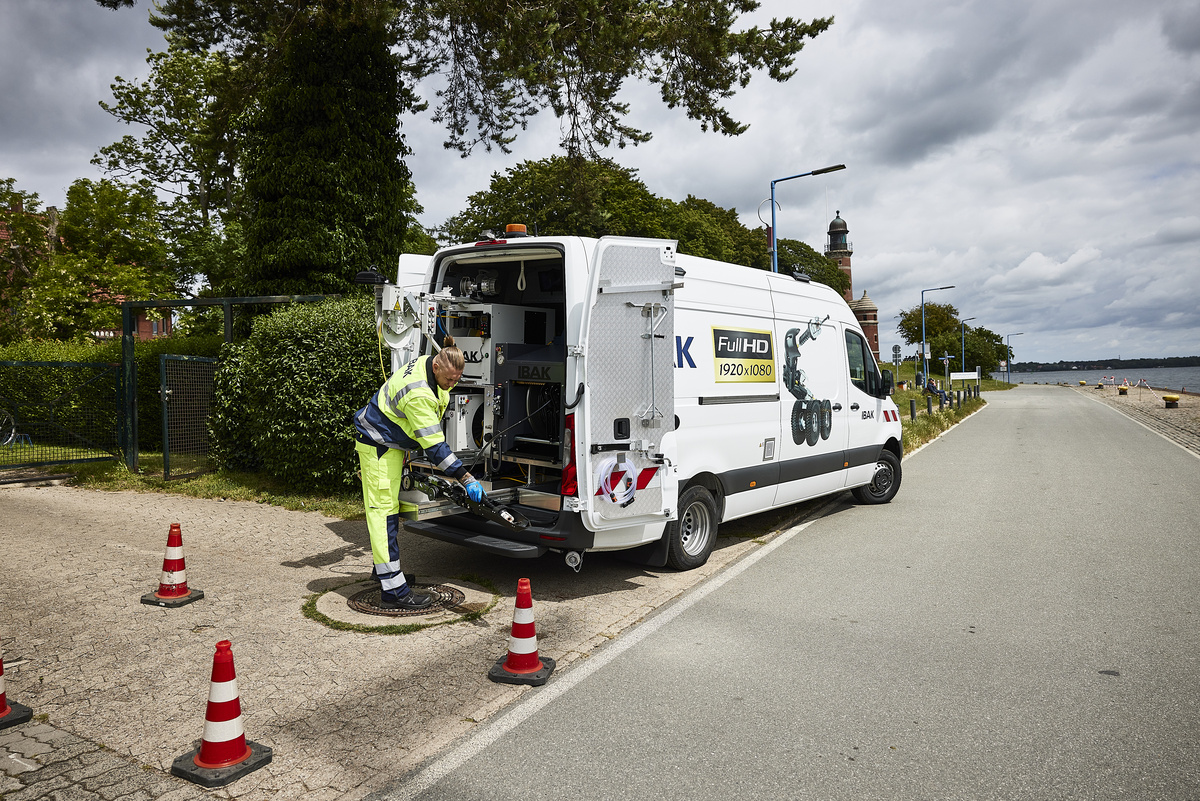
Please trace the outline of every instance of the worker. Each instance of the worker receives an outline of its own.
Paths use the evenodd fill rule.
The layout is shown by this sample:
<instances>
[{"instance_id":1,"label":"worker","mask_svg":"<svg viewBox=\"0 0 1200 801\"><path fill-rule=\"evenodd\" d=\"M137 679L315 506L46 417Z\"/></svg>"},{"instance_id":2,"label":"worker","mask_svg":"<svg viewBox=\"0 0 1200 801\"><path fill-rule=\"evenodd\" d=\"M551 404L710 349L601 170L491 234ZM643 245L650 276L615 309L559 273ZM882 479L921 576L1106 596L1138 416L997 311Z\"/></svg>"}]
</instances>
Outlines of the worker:
<instances>
[{"instance_id":1,"label":"worker","mask_svg":"<svg viewBox=\"0 0 1200 801\"><path fill-rule=\"evenodd\" d=\"M940 389L932 378L929 378L925 388L930 394L939 395L943 405L948 402L948 396L946 392Z\"/></svg>"},{"instance_id":2,"label":"worker","mask_svg":"<svg viewBox=\"0 0 1200 801\"><path fill-rule=\"evenodd\" d=\"M399 493L406 457L412 451L422 451L426 459L445 475L462 483L468 497L477 503L484 498L483 489L445 442L441 422L449 401L449 390L460 380L464 366L464 355L447 335L437 356L421 356L396 371L362 409L355 413L356 449L360 464L364 503L374 565L374 575L381 585L380 608L390 610L418 610L432 605L431 595L412 591L401 571L398 538L401 516L412 517L418 507L401 499Z\"/></svg>"}]
</instances>

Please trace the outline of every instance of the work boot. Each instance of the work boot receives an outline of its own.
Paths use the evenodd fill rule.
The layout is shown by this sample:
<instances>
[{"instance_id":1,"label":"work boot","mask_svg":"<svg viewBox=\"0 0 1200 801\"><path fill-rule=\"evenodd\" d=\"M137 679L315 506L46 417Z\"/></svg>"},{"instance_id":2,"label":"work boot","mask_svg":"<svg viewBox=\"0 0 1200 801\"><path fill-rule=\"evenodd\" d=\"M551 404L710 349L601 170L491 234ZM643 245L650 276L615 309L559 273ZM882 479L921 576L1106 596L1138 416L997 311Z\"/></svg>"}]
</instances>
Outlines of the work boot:
<instances>
[{"instance_id":1,"label":"work boot","mask_svg":"<svg viewBox=\"0 0 1200 801\"><path fill-rule=\"evenodd\" d=\"M433 604L433 596L411 590L406 596L391 599L381 596L379 608L386 610L398 610L413 611L428 608Z\"/></svg>"}]
</instances>

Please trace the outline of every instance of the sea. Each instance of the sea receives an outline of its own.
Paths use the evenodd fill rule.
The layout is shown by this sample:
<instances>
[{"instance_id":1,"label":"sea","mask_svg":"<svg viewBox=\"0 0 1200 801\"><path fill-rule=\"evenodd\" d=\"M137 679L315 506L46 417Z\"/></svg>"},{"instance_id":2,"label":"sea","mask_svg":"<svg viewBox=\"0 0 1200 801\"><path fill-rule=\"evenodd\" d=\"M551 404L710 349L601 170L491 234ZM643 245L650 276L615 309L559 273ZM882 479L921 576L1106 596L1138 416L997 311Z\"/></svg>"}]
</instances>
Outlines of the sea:
<instances>
[{"instance_id":1,"label":"sea","mask_svg":"<svg viewBox=\"0 0 1200 801\"><path fill-rule=\"evenodd\" d=\"M1114 377L1118 385L1126 381L1132 386L1143 378L1150 387L1195 392L1200 392L1200 366L1190 367L1077 369L1065 371L1027 372L1012 371L1009 377L1012 383L1039 384L1051 384L1066 383L1077 385L1079 381L1084 381L1089 385L1094 385L1103 379L1108 384ZM992 377L998 380L1006 380L1005 371L992 372Z\"/></svg>"}]
</instances>

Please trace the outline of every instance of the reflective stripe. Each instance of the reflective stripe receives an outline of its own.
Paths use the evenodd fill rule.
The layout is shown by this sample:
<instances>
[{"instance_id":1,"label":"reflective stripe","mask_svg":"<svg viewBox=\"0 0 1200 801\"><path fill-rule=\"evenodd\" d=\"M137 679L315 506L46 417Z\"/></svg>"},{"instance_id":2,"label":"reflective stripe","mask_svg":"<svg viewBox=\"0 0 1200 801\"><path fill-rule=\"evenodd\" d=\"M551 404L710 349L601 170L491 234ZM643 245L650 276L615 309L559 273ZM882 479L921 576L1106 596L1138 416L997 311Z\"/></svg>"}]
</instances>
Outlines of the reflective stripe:
<instances>
[{"instance_id":1,"label":"reflective stripe","mask_svg":"<svg viewBox=\"0 0 1200 801\"><path fill-rule=\"evenodd\" d=\"M211 743L220 743L230 741L244 735L243 719L240 715L234 719L226 721L210 721L206 720L204 730L204 741Z\"/></svg>"},{"instance_id":2,"label":"reflective stripe","mask_svg":"<svg viewBox=\"0 0 1200 801\"><path fill-rule=\"evenodd\" d=\"M387 591L394 590L405 585L406 581L403 573L397 573L396 577L386 578L381 578L381 589Z\"/></svg>"},{"instance_id":3,"label":"reflective stripe","mask_svg":"<svg viewBox=\"0 0 1200 801\"><path fill-rule=\"evenodd\" d=\"M400 569L400 564L398 560L384 563L376 563L374 567L377 575L382 575L390 573L397 573Z\"/></svg>"},{"instance_id":4,"label":"reflective stripe","mask_svg":"<svg viewBox=\"0 0 1200 801\"><path fill-rule=\"evenodd\" d=\"M239 698L236 679L223 682L210 682L209 702L221 703L236 700Z\"/></svg>"},{"instance_id":5,"label":"reflective stripe","mask_svg":"<svg viewBox=\"0 0 1200 801\"><path fill-rule=\"evenodd\" d=\"M436 469L445 472L448 467L458 460L455 454L452 451L449 456L448 456L436 465Z\"/></svg>"},{"instance_id":6,"label":"reflective stripe","mask_svg":"<svg viewBox=\"0 0 1200 801\"><path fill-rule=\"evenodd\" d=\"M419 440L426 438L441 432L441 425L429 426L413 431L413 438Z\"/></svg>"},{"instance_id":7,"label":"reflective stripe","mask_svg":"<svg viewBox=\"0 0 1200 801\"><path fill-rule=\"evenodd\" d=\"M163 571L161 579L161 583L166 585L179 584L186 584L186 571L179 571L173 572Z\"/></svg>"},{"instance_id":8,"label":"reflective stripe","mask_svg":"<svg viewBox=\"0 0 1200 801\"><path fill-rule=\"evenodd\" d=\"M535 616L532 608L518 608L520 607L514 609L513 623L518 624L526 624L535 622Z\"/></svg>"},{"instance_id":9,"label":"reflective stripe","mask_svg":"<svg viewBox=\"0 0 1200 801\"><path fill-rule=\"evenodd\" d=\"M184 555L182 546L168 546L166 549L164 559L183 559Z\"/></svg>"},{"instance_id":10,"label":"reflective stripe","mask_svg":"<svg viewBox=\"0 0 1200 801\"><path fill-rule=\"evenodd\" d=\"M528 638L522 638L510 637L509 652L516 654L525 654L536 653L538 650L536 636Z\"/></svg>"}]
</instances>

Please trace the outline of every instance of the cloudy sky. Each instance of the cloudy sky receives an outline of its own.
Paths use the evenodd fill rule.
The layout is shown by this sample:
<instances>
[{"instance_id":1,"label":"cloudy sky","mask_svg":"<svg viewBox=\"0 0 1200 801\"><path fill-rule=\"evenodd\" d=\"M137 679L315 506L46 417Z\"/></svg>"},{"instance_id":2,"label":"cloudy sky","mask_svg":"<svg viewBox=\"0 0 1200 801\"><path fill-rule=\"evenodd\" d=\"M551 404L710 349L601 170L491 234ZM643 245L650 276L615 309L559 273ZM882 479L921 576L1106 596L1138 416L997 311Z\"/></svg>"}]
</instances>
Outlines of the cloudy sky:
<instances>
[{"instance_id":1,"label":"cloudy sky","mask_svg":"<svg viewBox=\"0 0 1200 801\"><path fill-rule=\"evenodd\" d=\"M822 249L829 221L839 209L851 229L855 294L867 292L879 306L881 352L900 342L893 316L920 303L921 289L953 284L954 289L925 294L927 301L947 302L993 332L1024 334L1011 340L1018 361L1199 355L1200 346L1200 3L1171 0L1006 0L766 0L754 18L835 16L835 25L798 55L796 76L783 85L762 76L729 104L734 116L752 126L741 138L704 134L681 113L667 110L647 87L629 86L633 124L656 134L649 144L610 154L638 173L653 193L678 200L692 194L738 210L751 227L772 180L841 162L847 170L778 184L779 232ZM97 149L128 131L98 108L114 76L144 77L146 48L163 49L162 37L147 24L148 5L111 13L88 0L5 0L0 25L0 177L15 177L18 188L39 194L43 205L62 205L67 187L77 177L101 177L88 162ZM531 126L511 155L479 153L465 160L441 149L442 132L424 119L404 120L425 225L435 225L459 210L468 194L486 188L490 175L524 160L552 155L559 134L556 121L548 117Z\"/></svg>"}]
</instances>

